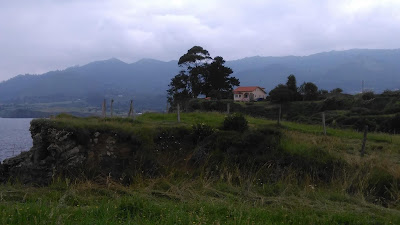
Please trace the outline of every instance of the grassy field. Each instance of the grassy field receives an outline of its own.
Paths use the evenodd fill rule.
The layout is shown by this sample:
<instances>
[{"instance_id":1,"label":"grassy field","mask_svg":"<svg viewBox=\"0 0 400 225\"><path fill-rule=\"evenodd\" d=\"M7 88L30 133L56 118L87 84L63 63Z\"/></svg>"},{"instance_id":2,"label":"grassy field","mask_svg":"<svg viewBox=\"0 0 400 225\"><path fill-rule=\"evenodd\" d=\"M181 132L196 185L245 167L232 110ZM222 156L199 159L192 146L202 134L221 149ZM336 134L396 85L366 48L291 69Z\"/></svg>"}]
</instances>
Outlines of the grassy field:
<instances>
[{"instance_id":1,"label":"grassy field","mask_svg":"<svg viewBox=\"0 0 400 225\"><path fill-rule=\"evenodd\" d=\"M278 180L272 183L258 182L256 174L238 178L235 183L229 178L235 171L226 171L218 177L199 176L195 178L183 175L180 171L172 172L167 176L155 178L136 177L134 182L128 186L123 186L106 178L100 182L94 182L87 180L72 182L67 179L55 179L53 184L48 187L36 187L11 184L0 186L0 224L7 224L400 224L399 187L382 187L390 190L393 199L386 205L378 200L374 201L371 190L367 186L377 177L376 185L380 184L381 175L400 181L400 136L376 133L368 133L366 156L359 157L363 134L350 130L327 128L327 136L323 135L321 126L300 124L283 121L280 129L283 135L280 145L281 150L300 156L305 160L328 156L345 161L347 166L339 169L341 176L332 180L319 183L307 174L300 182L296 174L289 166ZM182 113L180 123L176 123L176 114L164 114L148 113L137 117L135 120L118 118L109 119L89 118L74 118L64 115L54 120L58 125L78 129L91 129L95 130L110 129L130 133L145 132L162 127L191 126L198 123L204 123L221 130L222 123L226 115L219 113ZM256 129L264 127L276 127L276 121L247 117L250 129ZM324 154L314 155L321 150Z\"/></svg>"},{"instance_id":2,"label":"grassy field","mask_svg":"<svg viewBox=\"0 0 400 225\"><path fill-rule=\"evenodd\" d=\"M319 190L315 188L306 187L297 189L282 186L282 193L271 195L267 189L276 187L265 188L250 186L237 187L228 184L205 180L189 181L177 181L171 184L171 179L162 179L139 181L134 185L126 187L111 183L101 185L88 182L73 184L59 181L48 187L37 188L14 185L1 187L0 224L400 224L400 214L398 210L385 208L368 203L356 197L352 197L337 191Z\"/></svg>"}]
</instances>

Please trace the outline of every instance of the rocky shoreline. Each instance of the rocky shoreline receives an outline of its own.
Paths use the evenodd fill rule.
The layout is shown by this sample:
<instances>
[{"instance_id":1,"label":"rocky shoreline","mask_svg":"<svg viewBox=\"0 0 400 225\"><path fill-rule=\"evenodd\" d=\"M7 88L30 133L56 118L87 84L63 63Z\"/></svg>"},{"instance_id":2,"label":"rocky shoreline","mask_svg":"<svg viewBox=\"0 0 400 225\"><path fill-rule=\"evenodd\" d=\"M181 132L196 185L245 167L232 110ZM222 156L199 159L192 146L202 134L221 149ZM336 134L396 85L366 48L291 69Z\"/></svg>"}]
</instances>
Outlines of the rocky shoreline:
<instances>
[{"instance_id":1,"label":"rocky shoreline","mask_svg":"<svg viewBox=\"0 0 400 225\"><path fill-rule=\"evenodd\" d=\"M30 130L32 135L33 142L33 146L29 151L23 152L19 155L5 160L0 165L0 182L17 181L26 184L31 184L46 185L59 176L78 177L83 176L87 176L88 172L103 171L104 174L115 177L121 177L125 168L121 167L121 163L126 162L128 157L132 151L126 151L117 144L116 134L102 134L99 132L94 132L90 137L89 143L85 144L79 143L79 139L74 132L45 125L34 120L31 124Z\"/></svg>"}]
</instances>

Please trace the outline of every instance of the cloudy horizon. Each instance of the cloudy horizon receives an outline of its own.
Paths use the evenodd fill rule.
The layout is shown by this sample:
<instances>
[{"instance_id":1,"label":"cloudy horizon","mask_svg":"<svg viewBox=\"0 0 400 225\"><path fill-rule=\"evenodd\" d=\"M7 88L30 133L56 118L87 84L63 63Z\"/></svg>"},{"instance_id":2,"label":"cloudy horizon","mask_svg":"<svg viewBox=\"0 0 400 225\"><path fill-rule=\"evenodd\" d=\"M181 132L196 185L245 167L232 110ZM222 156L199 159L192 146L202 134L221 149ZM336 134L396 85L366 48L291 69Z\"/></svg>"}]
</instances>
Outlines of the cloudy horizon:
<instances>
[{"instance_id":1,"label":"cloudy horizon","mask_svg":"<svg viewBox=\"0 0 400 225\"><path fill-rule=\"evenodd\" d=\"M209 51L212 56L220 55L229 60L255 56L277 56L296 55L301 56L334 50L338 51L357 48L362 49L398 49L400 45L400 1L391 0L315 1L310 0L300 1L265 1L257 0L250 3L242 0L234 1L223 0L217 1L193 1L173 0L166 3L162 0L140 1L106 1L82 0L60 1L46 0L30 1L15 0L0 3L0 81L6 80L19 74L40 74L51 70L62 69L75 65L83 65L91 62L115 57L130 64L145 57L165 61L176 60L194 45L200 45Z\"/></svg>"}]
</instances>

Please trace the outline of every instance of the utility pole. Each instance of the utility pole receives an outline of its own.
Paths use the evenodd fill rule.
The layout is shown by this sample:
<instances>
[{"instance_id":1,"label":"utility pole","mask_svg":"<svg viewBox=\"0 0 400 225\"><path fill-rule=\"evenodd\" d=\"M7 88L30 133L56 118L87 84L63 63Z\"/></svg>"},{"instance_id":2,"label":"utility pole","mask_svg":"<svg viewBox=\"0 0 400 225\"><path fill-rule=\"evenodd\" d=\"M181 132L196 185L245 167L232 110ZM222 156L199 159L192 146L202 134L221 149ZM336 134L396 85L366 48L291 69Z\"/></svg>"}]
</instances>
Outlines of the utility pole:
<instances>
[{"instance_id":1,"label":"utility pole","mask_svg":"<svg viewBox=\"0 0 400 225\"><path fill-rule=\"evenodd\" d=\"M362 93L364 93L364 80L362 80Z\"/></svg>"}]
</instances>

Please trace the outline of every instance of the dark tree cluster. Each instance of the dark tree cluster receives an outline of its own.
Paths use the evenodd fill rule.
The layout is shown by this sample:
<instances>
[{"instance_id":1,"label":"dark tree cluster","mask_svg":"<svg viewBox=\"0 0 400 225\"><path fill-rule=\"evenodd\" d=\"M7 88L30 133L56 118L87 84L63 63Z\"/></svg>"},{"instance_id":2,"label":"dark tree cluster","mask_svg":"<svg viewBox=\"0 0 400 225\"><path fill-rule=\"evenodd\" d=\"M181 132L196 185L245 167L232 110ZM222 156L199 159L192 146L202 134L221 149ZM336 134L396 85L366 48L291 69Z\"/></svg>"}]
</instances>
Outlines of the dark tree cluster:
<instances>
[{"instance_id":1,"label":"dark tree cluster","mask_svg":"<svg viewBox=\"0 0 400 225\"><path fill-rule=\"evenodd\" d=\"M168 100L171 105L174 105L179 102L183 102L193 98L197 98L200 94L205 96L219 99L224 98L232 98L232 91L234 86L239 86L240 83L238 79L230 76L233 72L231 68L224 66L225 60L220 56L212 58L208 51L199 46L194 46L179 58L178 64L182 69L170 82L168 91Z\"/></svg>"},{"instance_id":2,"label":"dark tree cluster","mask_svg":"<svg viewBox=\"0 0 400 225\"><path fill-rule=\"evenodd\" d=\"M318 90L318 87L314 83L310 82L304 82L299 88L297 85L296 77L292 74L288 76L286 84L280 84L270 91L269 93L271 101L276 102L302 101L309 101L318 100L322 95L322 97L328 94L328 90ZM343 90L339 88L335 88L329 93L335 94L339 94L343 92Z\"/></svg>"},{"instance_id":3,"label":"dark tree cluster","mask_svg":"<svg viewBox=\"0 0 400 225\"><path fill-rule=\"evenodd\" d=\"M302 98L301 94L297 85L296 77L292 74L288 76L286 84L279 84L273 89L269 92L269 95L271 99L271 101L276 102L284 102L301 100Z\"/></svg>"}]
</instances>

